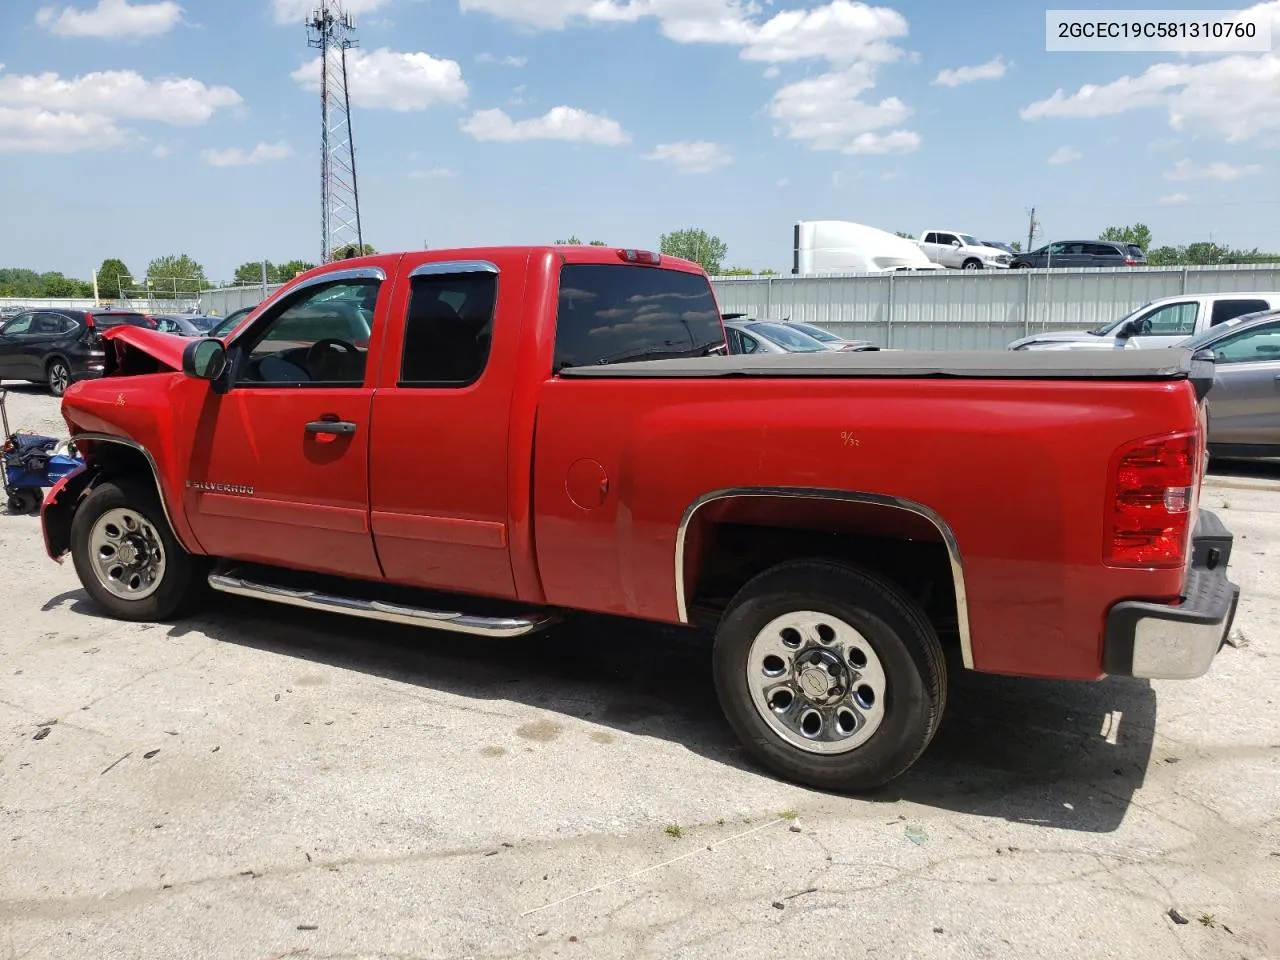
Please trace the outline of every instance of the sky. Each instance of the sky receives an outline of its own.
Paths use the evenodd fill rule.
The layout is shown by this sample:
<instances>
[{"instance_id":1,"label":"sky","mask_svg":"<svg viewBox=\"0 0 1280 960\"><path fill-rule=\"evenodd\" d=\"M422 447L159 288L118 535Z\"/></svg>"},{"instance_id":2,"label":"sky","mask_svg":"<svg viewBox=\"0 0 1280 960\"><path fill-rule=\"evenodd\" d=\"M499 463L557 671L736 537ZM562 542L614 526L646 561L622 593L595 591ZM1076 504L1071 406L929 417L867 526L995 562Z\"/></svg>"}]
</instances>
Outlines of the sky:
<instances>
[{"instance_id":1,"label":"sky","mask_svg":"<svg viewBox=\"0 0 1280 960\"><path fill-rule=\"evenodd\" d=\"M380 251L550 242L570 236L656 250L662 232L702 227L728 243L727 265L790 271L792 226L797 219L846 218L892 231L959 230L988 240L1026 240L1028 208L1035 206L1046 240L1090 238L1107 226L1144 221L1158 246L1210 239L1231 246L1280 250L1280 0L1250 8L1275 24L1273 53L1046 52L1045 6L1018 0L866 4L842 0L345 0L358 28L348 64L364 237ZM246 260L320 259L320 113L316 51L308 48L304 20L316 0L0 0L0 264L85 277L106 257L119 257L138 274L152 257L186 252L221 282ZM1182 9L1182 4L1129 2L1127 8ZM1077 0L1074 8L1111 8Z\"/></svg>"}]
</instances>

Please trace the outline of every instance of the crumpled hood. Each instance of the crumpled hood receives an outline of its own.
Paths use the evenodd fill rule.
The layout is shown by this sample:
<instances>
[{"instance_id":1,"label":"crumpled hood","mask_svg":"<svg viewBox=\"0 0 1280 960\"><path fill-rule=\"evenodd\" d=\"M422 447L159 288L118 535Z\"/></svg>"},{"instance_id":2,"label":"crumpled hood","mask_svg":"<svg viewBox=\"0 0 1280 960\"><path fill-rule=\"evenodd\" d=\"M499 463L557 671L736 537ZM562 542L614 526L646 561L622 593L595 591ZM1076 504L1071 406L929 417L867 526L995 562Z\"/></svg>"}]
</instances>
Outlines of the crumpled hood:
<instances>
[{"instance_id":1,"label":"crumpled hood","mask_svg":"<svg viewBox=\"0 0 1280 960\"><path fill-rule=\"evenodd\" d=\"M1112 350L1125 348L1126 342L1109 336L1097 336L1084 331L1066 331L1062 332L1044 332L1021 338L1010 343L1007 348L1013 350L1024 349L1059 349Z\"/></svg>"},{"instance_id":2,"label":"crumpled hood","mask_svg":"<svg viewBox=\"0 0 1280 960\"><path fill-rule=\"evenodd\" d=\"M157 372L156 365L181 372L184 351L194 340L145 328L122 324L103 332L106 353L104 376L127 375L148 372Z\"/></svg>"}]
</instances>

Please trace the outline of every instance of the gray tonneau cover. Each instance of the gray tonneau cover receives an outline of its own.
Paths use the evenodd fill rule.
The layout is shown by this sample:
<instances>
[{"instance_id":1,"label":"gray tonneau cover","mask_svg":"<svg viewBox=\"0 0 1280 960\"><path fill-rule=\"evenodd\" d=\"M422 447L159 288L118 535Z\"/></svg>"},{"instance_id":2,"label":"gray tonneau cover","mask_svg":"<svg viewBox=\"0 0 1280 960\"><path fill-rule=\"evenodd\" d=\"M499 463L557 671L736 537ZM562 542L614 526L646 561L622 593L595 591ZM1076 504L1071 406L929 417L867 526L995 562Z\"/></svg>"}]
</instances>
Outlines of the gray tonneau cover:
<instances>
[{"instance_id":1,"label":"gray tonneau cover","mask_svg":"<svg viewBox=\"0 0 1280 960\"><path fill-rule=\"evenodd\" d=\"M562 368L559 375L565 378L659 379L727 377L788 378L920 378L1088 380L1164 380L1212 377L1212 362L1202 367L1189 350L1176 348L1132 349L1109 351L865 351L723 356L655 360Z\"/></svg>"}]
</instances>

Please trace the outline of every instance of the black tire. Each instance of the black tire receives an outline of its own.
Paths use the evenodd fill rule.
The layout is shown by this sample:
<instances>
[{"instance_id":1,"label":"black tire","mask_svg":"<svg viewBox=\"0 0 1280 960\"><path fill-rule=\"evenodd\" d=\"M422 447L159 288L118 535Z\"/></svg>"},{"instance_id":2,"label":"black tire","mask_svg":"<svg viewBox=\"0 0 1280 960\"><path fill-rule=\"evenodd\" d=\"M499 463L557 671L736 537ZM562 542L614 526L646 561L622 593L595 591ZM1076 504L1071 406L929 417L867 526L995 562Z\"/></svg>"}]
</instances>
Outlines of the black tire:
<instances>
[{"instance_id":1,"label":"black tire","mask_svg":"<svg viewBox=\"0 0 1280 960\"><path fill-rule=\"evenodd\" d=\"M26 489L16 489L9 495L7 505L10 512L14 514L30 514L38 508L42 501L41 497L34 492Z\"/></svg>"},{"instance_id":2,"label":"black tire","mask_svg":"<svg viewBox=\"0 0 1280 960\"><path fill-rule=\"evenodd\" d=\"M71 531L71 550L74 566L82 585L93 601L114 618L127 621L152 622L175 618L189 611L203 597L207 582L207 562L186 552L173 534L154 489L148 484L128 477L98 484L75 511ZM163 551L164 569L154 590L148 595L139 599L128 599L111 592L99 578L91 554L90 539L96 522L109 511L122 508L139 514L154 532Z\"/></svg>"},{"instance_id":3,"label":"black tire","mask_svg":"<svg viewBox=\"0 0 1280 960\"><path fill-rule=\"evenodd\" d=\"M51 395L55 397L62 397L66 389L71 383L71 369L65 360L55 357L46 364L46 385Z\"/></svg>"},{"instance_id":4,"label":"black tire","mask_svg":"<svg viewBox=\"0 0 1280 960\"><path fill-rule=\"evenodd\" d=\"M962 264L962 270L978 270L983 269L983 263L979 260L975 258L966 259Z\"/></svg>"},{"instance_id":5,"label":"black tire","mask_svg":"<svg viewBox=\"0 0 1280 960\"><path fill-rule=\"evenodd\" d=\"M1029 268L1027 264L1018 262L1010 263L1010 269L1027 269Z\"/></svg>"},{"instance_id":6,"label":"black tire","mask_svg":"<svg viewBox=\"0 0 1280 960\"><path fill-rule=\"evenodd\" d=\"M718 627L713 654L713 669L718 699L729 723L751 757L768 770L788 780L820 789L847 792L867 791L883 785L905 773L925 750L938 728L946 703L946 664L936 632L918 605L895 585L874 574L837 561L807 560L788 562L767 570L746 584L732 600ZM840 620L858 632L878 658L885 680L883 718L865 742L844 753L814 753L792 744L767 723L754 703L747 679L750 651L757 636L774 619L792 611L811 611Z\"/></svg>"}]
</instances>

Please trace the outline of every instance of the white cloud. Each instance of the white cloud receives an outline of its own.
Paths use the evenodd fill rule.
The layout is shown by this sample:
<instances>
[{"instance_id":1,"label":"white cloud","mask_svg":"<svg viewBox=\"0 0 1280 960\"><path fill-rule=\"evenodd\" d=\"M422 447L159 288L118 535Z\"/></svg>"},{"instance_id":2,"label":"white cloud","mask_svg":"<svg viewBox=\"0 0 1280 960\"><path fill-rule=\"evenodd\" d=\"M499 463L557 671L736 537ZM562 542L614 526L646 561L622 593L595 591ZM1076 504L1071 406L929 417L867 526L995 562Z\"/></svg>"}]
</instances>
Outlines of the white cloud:
<instances>
[{"instance_id":1,"label":"white cloud","mask_svg":"<svg viewBox=\"0 0 1280 960\"><path fill-rule=\"evenodd\" d=\"M743 60L767 63L766 79L779 77L778 64L812 60L825 61L829 71L780 88L767 109L777 124L776 131L818 149L838 149L850 153L881 152L916 149L921 137L907 129L877 132L900 123L913 112L895 96L870 104L859 97L875 87L877 66L903 59L905 53L893 42L908 34L907 20L895 10L852 0L835 0L807 10L784 10L762 20L764 5L753 0L459 0L461 11L481 11L536 28L560 30L574 24L633 23L646 18L656 20L663 35L679 43L710 43L736 45Z\"/></svg>"},{"instance_id":2,"label":"white cloud","mask_svg":"<svg viewBox=\"0 0 1280 960\"><path fill-rule=\"evenodd\" d=\"M409 173L409 179L448 179L455 178L459 175L457 170L446 167L434 167L436 168L414 170Z\"/></svg>"},{"instance_id":3,"label":"white cloud","mask_svg":"<svg viewBox=\"0 0 1280 960\"><path fill-rule=\"evenodd\" d=\"M306 21L317 7L317 0L273 0L273 9L275 21L280 24L294 24ZM391 0L343 0L343 10L354 17L376 10L388 4Z\"/></svg>"},{"instance_id":4,"label":"white cloud","mask_svg":"<svg viewBox=\"0 0 1280 960\"><path fill-rule=\"evenodd\" d=\"M127 0L100 0L95 6L84 11L69 5L59 10L55 7L40 8L36 16L36 22L56 35L105 39L140 38L161 35L168 32L181 21L182 9L174 0L151 3L131 3Z\"/></svg>"},{"instance_id":5,"label":"white cloud","mask_svg":"<svg viewBox=\"0 0 1280 960\"><path fill-rule=\"evenodd\" d=\"M645 159L655 161L670 163L681 173L690 174L707 173L731 163L733 158L724 148L715 143L707 141L683 141L657 145L654 150L645 155Z\"/></svg>"},{"instance_id":6,"label":"white cloud","mask_svg":"<svg viewBox=\"0 0 1280 960\"><path fill-rule=\"evenodd\" d=\"M1178 205L1187 203L1191 198L1185 193L1178 192L1160 197L1158 202L1162 205Z\"/></svg>"},{"instance_id":7,"label":"white cloud","mask_svg":"<svg viewBox=\"0 0 1280 960\"><path fill-rule=\"evenodd\" d=\"M1198 63L1159 63L1135 77L1125 76L1104 85L1086 84L1070 95L1060 88L1048 98L1028 105L1020 113L1025 121L1046 118L1093 118L1115 116L1139 109L1161 109L1167 112L1169 126L1176 131L1199 129L1222 136L1229 142L1245 142L1262 133L1280 130L1280 55L1266 54L1256 56L1235 55Z\"/></svg>"},{"instance_id":8,"label":"white cloud","mask_svg":"<svg viewBox=\"0 0 1280 960\"><path fill-rule=\"evenodd\" d=\"M210 87L192 78L146 79L134 71L102 71L64 80L53 71L35 75L0 75L0 105L39 107L48 111L62 111L121 119L153 120L175 125L195 125L205 122L219 109L239 106L244 102L236 91L226 86Z\"/></svg>"},{"instance_id":9,"label":"white cloud","mask_svg":"<svg viewBox=\"0 0 1280 960\"><path fill-rule=\"evenodd\" d=\"M1082 159L1083 155L1078 149L1070 146L1064 146L1057 149L1048 159L1048 163L1052 165L1060 165L1075 162Z\"/></svg>"},{"instance_id":10,"label":"white cloud","mask_svg":"<svg viewBox=\"0 0 1280 960\"><path fill-rule=\"evenodd\" d=\"M238 146L219 150L205 150L203 156L208 164L215 167L245 166L284 159L292 155L294 151L288 143L281 141L272 144L261 142L247 152Z\"/></svg>"},{"instance_id":11,"label":"white cloud","mask_svg":"<svg viewBox=\"0 0 1280 960\"><path fill-rule=\"evenodd\" d=\"M1174 167L1164 173L1164 179L1172 181L1205 180L1233 181L1262 172L1262 167L1257 164L1237 166L1221 161L1214 162L1198 167L1186 158L1175 163Z\"/></svg>"},{"instance_id":12,"label":"white cloud","mask_svg":"<svg viewBox=\"0 0 1280 960\"><path fill-rule=\"evenodd\" d=\"M868 64L856 64L846 69L827 72L783 87L776 93L768 110L789 138L805 142L815 150L839 150L847 154L905 152L919 148L920 136L910 130L896 129L884 135L876 134L877 130L902 124L913 112L895 96L874 104L862 101L859 96L874 86L874 67Z\"/></svg>"},{"instance_id":13,"label":"white cloud","mask_svg":"<svg viewBox=\"0 0 1280 960\"><path fill-rule=\"evenodd\" d=\"M790 185L791 180L787 177L781 177L776 182L776 186L780 188L784 188Z\"/></svg>"},{"instance_id":14,"label":"white cloud","mask_svg":"<svg viewBox=\"0 0 1280 960\"><path fill-rule=\"evenodd\" d=\"M527 57L524 57L508 55L503 58L502 63L504 66L517 67L515 68L523 67L527 62Z\"/></svg>"},{"instance_id":15,"label":"white cloud","mask_svg":"<svg viewBox=\"0 0 1280 960\"><path fill-rule=\"evenodd\" d=\"M352 103L361 107L385 109L402 112L421 110L437 102L460 103L466 99L468 88L457 61L437 58L423 52L401 53L385 48L368 51L353 47L347 54L348 88ZM309 90L320 90L320 58L316 57L291 73L292 80Z\"/></svg>"},{"instance_id":16,"label":"white cloud","mask_svg":"<svg viewBox=\"0 0 1280 960\"><path fill-rule=\"evenodd\" d=\"M778 78L781 74L781 69L776 65L771 65L763 71L763 77L770 80Z\"/></svg>"},{"instance_id":17,"label":"white cloud","mask_svg":"<svg viewBox=\"0 0 1280 960\"><path fill-rule=\"evenodd\" d=\"M479 110L460 126L476 140L506 142L532 140L552 140L585 142L609 146L625 145L631 141L631 135L625 131L617 121L573 107L562 105L553 108L543 116L514 122L502 109Z\"/></svg>"},{"instance_id":18,"label":"white cloud","mask_svg":"<svg viewBox=\"0 0 1280 960\"><path fill-rule=\"evenodd\" d=\"M961 85L983 80L1001 79L1007 72L1007 65L1001 55L996 55L993 59L978 65L955 68L945 68L940 71L933 81L933 85L940 85L954 88Z\"/></svg>"},{"instance_id":19,"label":"white cloud","mask_svg":"<svg viewBox=\"0 0 1280 960\"><path fill-rule=\"evenodd\" d=\"M129 139L129 135L112 120L104 116L45 110L38 107L23 107L13 108L0 105L0 153L32 152L37 153L67 153L85 150L99 150L123 146Z\"/></svg>"},{"instance_id":20,"label":"white cloud","mask_svg":"<svg viewBox=\"0 0 1280 960\"><path fill-rule=\"evenodd\" d=\"M168 145L160 144L152 149L152 155L159 159L166 159L172 154L172 150Z\"/></svg>"}]
</instances>

